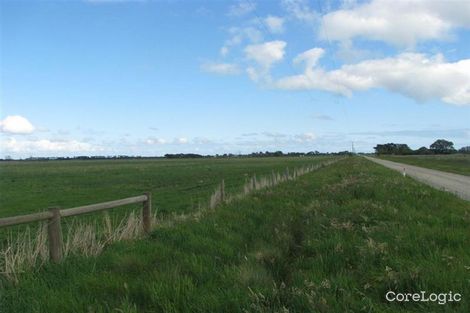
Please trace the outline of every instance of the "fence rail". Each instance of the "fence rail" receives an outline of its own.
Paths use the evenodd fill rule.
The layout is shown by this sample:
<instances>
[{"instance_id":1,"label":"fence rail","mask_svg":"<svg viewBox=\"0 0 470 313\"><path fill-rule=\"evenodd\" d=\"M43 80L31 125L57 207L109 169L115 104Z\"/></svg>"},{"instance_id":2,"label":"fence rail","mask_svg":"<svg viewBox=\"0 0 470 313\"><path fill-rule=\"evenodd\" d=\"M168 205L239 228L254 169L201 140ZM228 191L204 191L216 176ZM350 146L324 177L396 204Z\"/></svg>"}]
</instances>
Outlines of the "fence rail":
<instances>
[{"instance_id":1,"label":"fence rail","mask_svg":"<svg viewBox=\"0 0 470 313\"><path fill-rule=\"evenodd\" d=\"M149 233L151 229L151 193L146 193L143 195L95 204L66 209L55 208L51 208L47 211L38 213L4 218L0 218L0 228L28 223L43 221L48 220L48 230L49 254L52 261L58 263L62 258L62 248L63 244L62 239L61 218L86 214L105 210L131 204L142 203L142 213L143 229L145 233Z\"/></svg>"},{"instance_id":2,"label":"fence rail","mask_svg":"<svg viewBox=\"0 0 470 313\"><path fill-rule=\"evenodd\" d=\"M0 218L0 228L10 226L19 225L21 224L34 222L46 220L51 218L52 217L52 213L48 212L39 212L41 213L37 213L19 216L10 217L4 218Z\"/></svg>"},{"instance_id":3,"label":"fence rail","mask_svg":"<svg viewBox=\"0 0 470 313\"><path fill-rule=\"evenodd\" d=\"M90 213L108 209L126 205L138 203L147 201L148 198L147 195L138 196L119 200L112 201L96 204L89 205L73 208L62 210L60 212L62 217L66 217L73 216Z\"/></svg>"}]
</instances>

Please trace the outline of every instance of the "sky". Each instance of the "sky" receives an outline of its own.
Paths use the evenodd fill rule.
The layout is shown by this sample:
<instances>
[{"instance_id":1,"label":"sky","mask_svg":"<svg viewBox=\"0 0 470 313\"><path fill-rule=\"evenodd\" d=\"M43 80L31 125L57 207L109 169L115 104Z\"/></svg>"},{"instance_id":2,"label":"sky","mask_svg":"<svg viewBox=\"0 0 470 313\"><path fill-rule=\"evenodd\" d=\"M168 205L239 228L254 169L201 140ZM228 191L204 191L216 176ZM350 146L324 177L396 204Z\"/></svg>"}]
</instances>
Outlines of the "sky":
<instances>
[{"instance_id":1,"label":"sky","mask_svg":"<svg viewBox=\"0 0 470 313\"><path fill-rule=\"evenodd\" d=\"M13 158L90 155L130 155L159 156L167 153L234 154L268 150L333 152L351 150L352 142L358 152L371 152L376 144L389 142L406 143L413 149L429 145L441 138L454 142L456 149L470 144L470 1L384 1L323 1L291 0L269 1L244 0L228 1L129 1L123 0L53 1L22 1L0 0L0 156Z\"/></svg>"}]
</instances>

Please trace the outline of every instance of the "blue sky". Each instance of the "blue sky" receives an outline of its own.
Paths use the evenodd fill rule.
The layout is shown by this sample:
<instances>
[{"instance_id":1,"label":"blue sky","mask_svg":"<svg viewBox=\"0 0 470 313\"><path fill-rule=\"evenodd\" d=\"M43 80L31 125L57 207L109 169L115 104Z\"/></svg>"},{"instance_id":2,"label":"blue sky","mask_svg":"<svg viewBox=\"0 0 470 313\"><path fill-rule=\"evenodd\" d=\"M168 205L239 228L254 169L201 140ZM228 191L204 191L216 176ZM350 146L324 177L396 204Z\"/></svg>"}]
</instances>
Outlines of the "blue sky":
<instances>
[{"instance_id":1,"label":"blue sky","mask_svg":"<svg viewBox=\"0 0 470 313\"><path fill-rule=\"evenodd\" d=\"M269 150L298 151L338 151L350 149L353 140L358 151L370 152L377 143L394 142L407 143L413 148L430 145L435 139L444 138L453 141L457 148L470 144L470 2L462 1L303 1L299 0L261 1L249 0L233 1L5 1L1 3L0 157L92 155L162 155L166 153L193 152L205 154L240 153Z\"/></svg>"}]
</instances>

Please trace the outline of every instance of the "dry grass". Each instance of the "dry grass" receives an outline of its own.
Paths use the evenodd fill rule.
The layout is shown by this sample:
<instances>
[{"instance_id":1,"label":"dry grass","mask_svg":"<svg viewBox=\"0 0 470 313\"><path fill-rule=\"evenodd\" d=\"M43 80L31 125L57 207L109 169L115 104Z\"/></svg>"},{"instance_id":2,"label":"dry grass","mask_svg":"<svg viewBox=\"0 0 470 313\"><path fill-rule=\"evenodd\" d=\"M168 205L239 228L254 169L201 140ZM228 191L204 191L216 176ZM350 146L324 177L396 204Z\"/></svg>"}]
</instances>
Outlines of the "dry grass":
<instances>
[{"instance_id":1,"label":"dry grass","mask_svg":"<svg viewBox=\"0 0 470 313\"><path fill-rule=\"evenodd\" d=\"M6 249L2 249L0 253L0 266L1 272L7 279L17 282L17 275L27 269L37 265L41 265L48 260L49 257L47 243L47 223L42 223L33 234L29 227L22 233L13 235L12 233L9 234L7 240Z\"/></svg>"},{"instance_id":2,"label":"dry grass","mask_svg":"<svg viewBox=\"0 0 470 313\"><path fill-rule=\"evenodd\" d=\"M113 221L109 214L105 212L101 223L96 222L91 224L86 222L78 221L74 220L67 228L66 234L63 241L63 256L64 258L70 255L77 254L88 256L98 256L108 244L122 240L129 240L138 238L143 235L142 216L133 211L128 215L117 221ZM5 244L6 248L0 251L0 271L3 276L9 280L14 282L18 282L18 275L28 269L35 267L39 267L49 260L49 256L47 236L47 223L42 223L38 229L33 233L28 226L23 233L10 233ZM156 211L152 216L152 225L156 225Z\"/></svg>"},{"instance_id":3,"label":"dry grass","mask_svg":"<svg viewBox=\"0 0 470 313\"><path fill-rule=\"evenodd\" d=\"M305 166L291 170L287 168L284 173L274 172L274 171L269 175L258 178L254 175L250 180L246 182L243 188L243 193L237 196L245 196L255 191L276 186L281 183L291 180L295 180L299 177L314 171L322 167L328 166L337 161L338 160L332 160L319 164L315 165L311 165Z\"/></svg>"}]
</instances>

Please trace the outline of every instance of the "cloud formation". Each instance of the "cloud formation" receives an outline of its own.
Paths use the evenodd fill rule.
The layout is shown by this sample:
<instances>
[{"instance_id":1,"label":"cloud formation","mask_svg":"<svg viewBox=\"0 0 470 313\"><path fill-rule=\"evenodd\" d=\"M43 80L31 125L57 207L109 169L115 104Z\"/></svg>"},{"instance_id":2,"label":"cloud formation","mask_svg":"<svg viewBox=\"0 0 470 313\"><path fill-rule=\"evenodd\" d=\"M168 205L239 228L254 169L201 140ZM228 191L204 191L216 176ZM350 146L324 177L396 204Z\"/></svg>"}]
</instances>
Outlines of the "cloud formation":
<instances>
[{"instance_id":1,"label":"cloud formation","mask_svg":"<svg viewBox=\"0 0 470 313\"><path fill-rule=\"evenodd\" d=\"M189 143L189 140L185 137L178 137L180 138L175 138L174 141L174 143L179 144L185 144Z\"/></svg>"},{"instance_id":2,"label":"cloud formation","mask_svg":"<svg viewBox=\"0 0 470 313\"><path fill-rule=\"evenodd\" d=\"M297 142L302 143L312 142L316 140L317 138L317 137L314 133L308 132L307 133L299 134L294 137L295 138Z\"/></svg>"},{"instance_id":3,"label":"cloud formation","mask_svg":"<svg viewBox=\"0 0 470 313\"><path fill-rule=\"evenodd\" d=\"M164 139L160 138L147 138L149 139L145 140L145 143L149 145L154 145L165 144L168 142Z\"/></svg>"},{"instance_id":4,"label":"cloud formation","mask_svg":"<svg viewBox=\"0 0 470 313\"><path fill-rule=\"evenodd\" d=\"M333 121L334 119L334 118L328 115L324 114L316 114L311 116L313 117L311 118L318 120L329 121Z\"/></svg>"},{"instance_id":5,"label":"cloud formation","mask_svg":"<svg viewBox=\"0 0 470 313\"><path fill-rule=\"evenodd\" d=\"M293 134L266 131L259 133L254 133L242 134L235 143L236 145L243 146L249 149L276 149L274 150L285 149L291 147L298 147L306 144L310 144L318 141L318 136L312 132L309 132ZM306 149L304 145L302 149Z\"/></svg>"},{"instance_id":6,"label":"cloud formation","mask_svg":"<svg viewBox=\"0 0 470 313\"><path fill-rule=\"evenodd\" d=\"M393 137L417 137L430 138L430 140L438 138L457 138L470 139L470 129L466 128L462 129L424 129L402 130L373 131L361 132L354 132L350 134L353 135L372 136L379 137L384 137L388 138Z\"/></svg>"},{"instance_id":7,"label":"cloud formation","mask_svg":"<svg viewBox=\"0 0 470 313\"><path fill-rule=\"evenodd\" d=\"M413 0L404 1L374 0L363 2L353 0L345 1L338 7L332 10L328 2L320 3L315 10L307 0L281 0L281 6L285 11L284 16L278 14L256 19L248 18L241 27L229 27L230 37L219 52L225 57L236 46L246 46L241 51L245 58L236 57L230 62L206 64L201 68L207 72L224 75L237 74L244 69L252 81L266 87L288 90L319 90L349 96L356 92L379 88L403 95L421 102L438 99L446 103L461 106L470 105L470 81L469 58L453 61L447 61L442 54L428 48L426 53L412 52L415 45L421 42L452 39L460 33L453 32L458 29L470 28L470 1L441 1ZM278 79L271 74L273 67L285 59L287 42L283 40L264 41L263 36L274 36L284 31L285 24L299 21L318 31L317 36L310 38L317 43L317 47L299 54L293 60L294 65L304 65L304 73L288 76L277 71ZM330 65L339 59L340 63L336 69L324 69L319 64L326 51L320 47L325 41L338 41L332 48L331 55L328 61ZM399 52L393 52L387 47L374 41L380 41L397 47ZM249 12L255 10L255 6L245 6L242 1L231 8L246 7Z\"/></svg>"},{"instance_id":8,"label":"cloud formation","mask_svg":"<svg viewBox=\"0 0 470 313\"><path fill-rule=\"evenodd\" d=\"M375 0L359 5L353 5L346 9L337 10L324 15L321 19L319 35L322 39L344 41L359 38L383 41L397 46L412 47L418 42L429 40L440 40L448 38L451 30L460 27L470 27L470 1L438 1L416 0L402 1Z\"/></svg>"},{"instance_id":9,"label":"cloud formation","mask_svg":"<svg viewBox=\"0 0 470 313\"><path fill-rule=\"evenodd\" d=\"M228 15L231 16L239 17L247 14L255 10L256 9L256 5L257 4L252 1L239 0L237 4L230 6L229 10Z\"/></svg>"},{"instance_id":10,"label":"cloud formation","mask_svg":"<svg viewBox=\"0 0 470 313\"><path fill-rule=\"evenodd\" d=\"M287 11L290 16L296 19L304 22L311 23L315 22L318 17L319 17L318 13L314 10L310 8L308 1L304 0L283 0L281 3L283 8Z\"/></svg>"},{"instance_id":11,"label":"cloud formation","mask_svg":"<svg viewBox=\"0 0 470 313\"><path fill-rule=\"evenodd\" d=\"M188 144L189 142L188 138L184 137L182 137L174 138L173 141L170 141L166 139L160 138L151 137L147 139L146 138L145 143L148 145L156 145L175 144Z\"/></svg>"},{"instance_id":12,"label":"cloud formation","mask_svg":"<svg viewBox=\"0 0 470 313\"><path fill-rule=\"evenodd\" d=\"M282 60L284 56L285 52L286 42L277 40L254 45L248 45L244 50L246 58L249 60L255 61L257 65L256 67L248 67L247 72L249 76L252 80L256 82L263 81L269 81L270 79L269 72L273 64Z\"/></svg>"},{"instance_id":13,"label":"cloud formation","mask_svg":"<svg viewBox=\"0 0 470 313\"><path fill-rule=\"evenodd\" d=\"M21 116L17 115L12 115L14 116L8 116L2 120L0 120L0 131L5 133L16 134L28 134L32 133L35 129L35 127L25 118Z\"/></svg>"},{"instance_id":14,"label":"cloud formation","mask_svg":"<svg viewBox=\"0 0 470 313\"><path fill-rule=\"evenodd\" d=\"M282 33L284 30L284 19L280 17L269 15L264 20L264 22L267 28L270 32L275 34Z\"/></svg>"},{"instance_id":15,"label":"cloud formation","mask_svg":"<svg viewBox=\"0 0 470 313\"><path fill-rule=\"evenodd\" d=\"M221 56L227 56L231 49L242 44L242 42L247 41L251 43L256 43L262 41L263 35L261 31L255 27L251 25L247 26L241 27L231 27L227 30L230 35L230 38L226 40L224 44L220 50Z\"/></svg>"},{"instance_id":16,"label":"cloud formation","mask_svg":"<svg viewBox=\"0 0 470 313\"><path fill-rule=\"evenodd\" d=\"M222 75L235 75L240 73L241 71L238 65L237 64L227 63L219 63L209 62L201 65L201 70L205 72L217 74Z\"/></svg>"},{"instance_id":17,"label":"cloud formation","mask_svg":"<svg viewBox=\"0 0 470 313\"><path fill-rule=\"evenodd\" d=\"M380 59L367 60L356 64L344 65L339 69L328 71L321 68L317 63L325 51L320 48L314 48L300 54L294 59L294 63L305 63L304 73L297 75L282 78L273 83L274 87L281 89L294 90L304 90L313 89L327 91L349 96L355 91L362 91L374 88L383 88L412 98L420 102L435 99L439 99L447 103L461 106L470 105L470 59L466 59L453 63L447 62L440 53L432 57L417 53L403 53L398 56Z\"/></svg>"},{"instance_id":18,"label":"cloud formation","mask_svg":"<svg viewBox=\"0 0 470 313\"><path fill-rule=\"evenodd\" d=\"M279 61L283 59L284 55L284 49L287 43L283 41L271 41L260 44L254 45L248 45L244 51L247 58L256 61L260 65L265 68L269 68L272 64Z\"/></svg>"},{"instance_id":19,"label":"cloud formation","mask_svg":"<svg viewBox=\"0 0 470 313\"><path fill-rule=\"evenodd\" d=\"M18 140L15 138L9 138L9 139L2 141L0 145L2 149L7 152L21 153L52 152L92 152L104 150L101 147L94 146L89 143L75 140L51 140L47 139L31 140Z\"/></svg>"}]
</instances>

